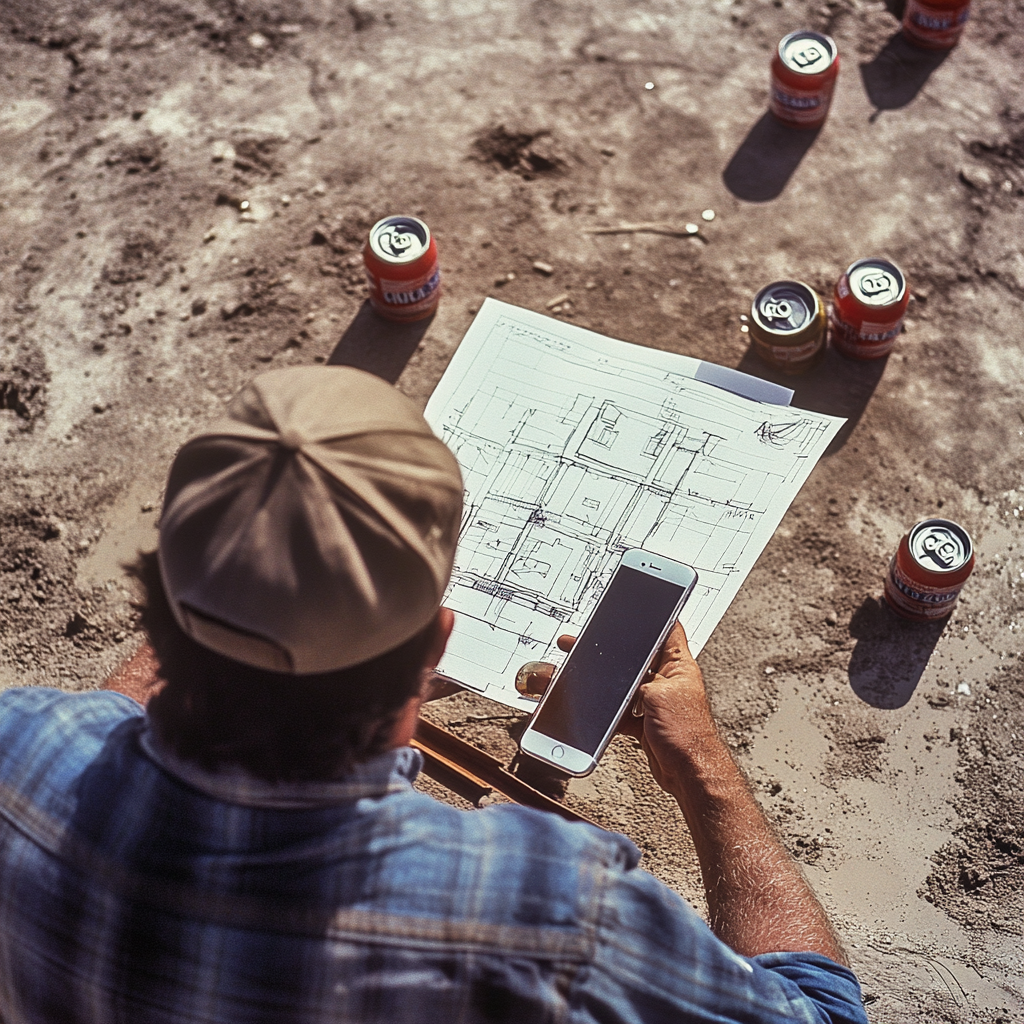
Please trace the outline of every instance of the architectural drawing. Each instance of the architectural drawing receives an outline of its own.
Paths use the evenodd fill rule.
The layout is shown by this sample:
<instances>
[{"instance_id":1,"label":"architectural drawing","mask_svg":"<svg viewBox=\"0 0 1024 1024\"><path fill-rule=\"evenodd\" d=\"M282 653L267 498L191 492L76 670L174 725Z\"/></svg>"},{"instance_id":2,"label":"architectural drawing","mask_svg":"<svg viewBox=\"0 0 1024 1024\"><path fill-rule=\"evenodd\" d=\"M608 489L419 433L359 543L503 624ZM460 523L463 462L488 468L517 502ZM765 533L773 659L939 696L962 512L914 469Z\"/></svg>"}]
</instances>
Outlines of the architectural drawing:
<instances>
[{"instance_id":1,"label":"architectural drawing","mask_svg":"<svg viewBox=\"0 0 1024 1024\"><path fill-rule=\"evenodd\" d=\"M526 660L561 660L554 641L561 633L578 631L625 549L639 547L694 565L700 580L682 615L695 654L703 646L816 461L842 422L822 415L750 401L693 378L694 360L613 340L491 300L471 328L426 410L429 421L458 457L464 475L465 508L454 574L445 603L457 612L457 627L439 671L507 705L530 707L513 689L514 673Z\"/></svg>"}]
</instances>

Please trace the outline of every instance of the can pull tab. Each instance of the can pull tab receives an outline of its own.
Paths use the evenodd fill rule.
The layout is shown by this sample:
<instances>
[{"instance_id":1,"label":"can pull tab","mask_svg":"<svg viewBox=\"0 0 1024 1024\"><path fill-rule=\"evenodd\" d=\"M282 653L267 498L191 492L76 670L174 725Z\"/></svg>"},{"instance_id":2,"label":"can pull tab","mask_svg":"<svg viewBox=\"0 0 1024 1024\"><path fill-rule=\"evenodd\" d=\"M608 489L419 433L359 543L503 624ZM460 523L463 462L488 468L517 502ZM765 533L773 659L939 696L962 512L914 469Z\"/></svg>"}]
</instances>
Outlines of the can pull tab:
<instances>
[{"instance_id":1,"label":"can pull tab","mask_svg":"<svg viewBox=\"0 0 1024 1024\"><path fill-rule=\"evenodd\" d=\"M765 316L770 319L789 319L792 314L792 308L789 302L783 299L772 301L770 300L765 302L762 307L762 311Z\"/></svg>"},{"instance_id":2,"label":"can pull tab","mask_svg":"<svg viewBox=\"0 0 1024 1024\"><path fill-rule=\"evenodd\" d=\"M791 60L801 69L805 69L811 67L823 58L824 54L816 44L812 43L804 48L792 54Z\"/></svg>"},{"instance_id":3,"label":"can pull tab","mask_svg":"<svg viewBox=\"0 0 1024 1024\"><path fill-rule=\"evenodd\" d=\"M922 546L932 559L945 569L952 565L957 553L956 546L949 538L934 533L923 538Z\"/></svg>"},{"instance_id":4,"label":"can pull tab","mask_svg":"<svg viewBox=\"0 0 1024 1024\"><path fill-rule=\"evenodd\" d=\"M405 255L417 241L410 232L404 232L399 229L393 229L389 231L381 232L379 239L381 246L393 256L400 257Z\"/></svg>"}]
</instances>

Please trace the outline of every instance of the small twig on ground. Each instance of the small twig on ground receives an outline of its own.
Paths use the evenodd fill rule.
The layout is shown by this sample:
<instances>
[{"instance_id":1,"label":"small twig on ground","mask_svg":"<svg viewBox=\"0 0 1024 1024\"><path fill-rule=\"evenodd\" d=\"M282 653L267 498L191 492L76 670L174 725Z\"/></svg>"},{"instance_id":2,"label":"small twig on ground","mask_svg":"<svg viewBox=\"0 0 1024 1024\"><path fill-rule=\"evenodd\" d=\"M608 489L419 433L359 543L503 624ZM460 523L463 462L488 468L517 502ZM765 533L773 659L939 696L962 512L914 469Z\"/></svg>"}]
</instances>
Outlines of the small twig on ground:
<instances>
[{"instance_id":1,"label":"small twig on ground","mask_svg":"<svg viewBox=\"0 0 1024 1024\"><path fill-rule=\"evenodd\" d=\"M612 227L583 228L583 233L598 235L639 233L652 233L675 237L698 237L705 241L699 232L699 227L694 224L688 224L681 228L674 227L653 223L645 223L641 224L624 224Z\"/></svg>"}]
</instances>

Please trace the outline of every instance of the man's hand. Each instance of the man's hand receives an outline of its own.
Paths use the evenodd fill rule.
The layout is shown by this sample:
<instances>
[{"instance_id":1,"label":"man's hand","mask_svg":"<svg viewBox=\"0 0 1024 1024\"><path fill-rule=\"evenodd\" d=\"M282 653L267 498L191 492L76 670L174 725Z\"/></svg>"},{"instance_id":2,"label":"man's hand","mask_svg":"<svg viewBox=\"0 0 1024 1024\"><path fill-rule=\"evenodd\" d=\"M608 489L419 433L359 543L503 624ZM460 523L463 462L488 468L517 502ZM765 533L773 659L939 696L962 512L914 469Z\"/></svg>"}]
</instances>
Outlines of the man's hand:
<instances>
[{"instance_id":1,"label":"man's hand","mask_svg":"<svg viewBox=\"0 0 1024 1024\"><path fill-rule=\"evenodd\" d=\"M655 661L652 676L639 687L643 718L626 714L619 729L640 739L656 782L675 797L689 826L700 863L714 934L746 957L769 952L817 952L845 965L845 956L824 912L801 873L767 823L742 774L715 728L700 669L690 654L683 628L676 624ZM521 671L516 684L527 683L533 692L542 692L550 682L554 666L532 662L529 673ZM565 635L557 641L561 650L569 651L576 639Z\"/></svg>"},{"instance_id":2,"label":"man's hand","mask_svg":"<svg viewBox=\"0 0 1024 1024\"><path fill-rule=\"evenodd\" d=\"M674 794L686 781L679 775L707 743L719 741L708 701L701 672L690 652L683 627L676 622L655 662L651 678L640 686L642 720L629 715L625 721L627 730L640 738L654 777L662 788Z\"/></svg>"},{"instance_id":3,"label":"man's hand","mask_svg":"<svg viewBox=\"0 0 1024 1024\"><path fill-rule=\"evenodd\" d=\"M662 788L674 794L681 781L678 770L695 756L703 744L717 740L717 734L705 690L701 672L690 652L683 627L676 623L655 660L646 682L641 685L633 713L625 715L618 730L641 741L655 779ZM555 668L550 663L534 662L524 666L517 678L517 687L527 695L541 696L550 683ZM564 635L557 640L559 648L568 653L577 638Z\"/></svg>"}]
</instances>

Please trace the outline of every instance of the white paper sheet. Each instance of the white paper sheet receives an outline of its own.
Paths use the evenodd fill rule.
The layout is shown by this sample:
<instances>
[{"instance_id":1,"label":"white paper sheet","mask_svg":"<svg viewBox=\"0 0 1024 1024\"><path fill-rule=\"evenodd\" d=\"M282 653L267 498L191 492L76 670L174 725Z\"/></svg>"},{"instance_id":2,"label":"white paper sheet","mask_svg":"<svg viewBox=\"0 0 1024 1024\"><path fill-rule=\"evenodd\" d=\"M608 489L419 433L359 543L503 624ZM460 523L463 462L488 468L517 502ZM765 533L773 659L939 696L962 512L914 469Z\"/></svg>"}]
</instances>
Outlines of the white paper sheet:
<instances>
[{"instance_id":1,"label":"white paper sheet","mask_svg":"<svg viewBox=\"0 0 1024 1024\"><path fill-rule=\"evenodd\" d=\"M561 634L578 632L624 549L639 547L695 566L700 579L681 616L694 655L702 649L805 480L845 420L787 407L792 391L688 357L622 342L489 298L480 310L427 405L426 418L459 458L465 482L465 510L453 578L445 603L456 612L456 627L438 672L503 704L531 711L536 705L517 694L513 679L519 666L530 660L562 661L554 641Z\"/></svg>"}]
</instances>

